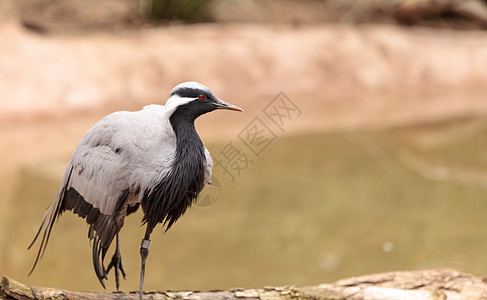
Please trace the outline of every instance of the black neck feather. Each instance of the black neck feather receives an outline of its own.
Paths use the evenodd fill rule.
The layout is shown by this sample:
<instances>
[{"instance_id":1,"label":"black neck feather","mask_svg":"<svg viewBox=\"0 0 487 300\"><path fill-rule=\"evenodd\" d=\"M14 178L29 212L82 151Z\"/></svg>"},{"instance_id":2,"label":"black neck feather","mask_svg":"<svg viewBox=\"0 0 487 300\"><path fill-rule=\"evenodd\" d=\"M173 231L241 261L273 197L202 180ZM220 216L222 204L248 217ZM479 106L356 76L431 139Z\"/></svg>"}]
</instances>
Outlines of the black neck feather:
<instances>
[{"instance_id":1,"label":"black neck feather","mask_svg":"<svg viewBox=\"0 0 487 300\"><path fill-rule=\"evenodd\" d=\"M170 173L153 189L151 193L146 194L142 203L145 214L144 219L150 228L154 228L156 224L161 223L167 224L166 230L170 228L175 221L193 204L204 185L204 171L206 162L203 143L197 133L194 125L195 115L188 113L188 109L184 107L179 107L170 118L170 123L176 135L176 150Z\"/></svg>"}]
</instances>

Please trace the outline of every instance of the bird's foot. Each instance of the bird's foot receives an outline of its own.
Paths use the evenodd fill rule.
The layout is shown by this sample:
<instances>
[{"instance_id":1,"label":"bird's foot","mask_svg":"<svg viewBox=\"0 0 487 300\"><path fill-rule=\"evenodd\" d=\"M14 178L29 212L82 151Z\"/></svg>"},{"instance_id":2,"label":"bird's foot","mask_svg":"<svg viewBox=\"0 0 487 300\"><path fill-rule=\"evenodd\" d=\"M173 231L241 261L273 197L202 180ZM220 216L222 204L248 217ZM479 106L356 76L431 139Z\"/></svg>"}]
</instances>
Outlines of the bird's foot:
<instances>
[{"instance_id":1,"label":"bird's foot","mask_svg":"<svg viewBox=\"0 0 487 300\"><path fill-rule=\"evenodd\" d=\"M126 279L126 274L123 267L122 262L122 258L118 246L112 258L110 263L107 268L105 274L105 279L111 269L113 268L115 273L116 286L116 290L119 291L119 282L120 272L122 273L123 279Z\"/></svg>"}]
</instances>

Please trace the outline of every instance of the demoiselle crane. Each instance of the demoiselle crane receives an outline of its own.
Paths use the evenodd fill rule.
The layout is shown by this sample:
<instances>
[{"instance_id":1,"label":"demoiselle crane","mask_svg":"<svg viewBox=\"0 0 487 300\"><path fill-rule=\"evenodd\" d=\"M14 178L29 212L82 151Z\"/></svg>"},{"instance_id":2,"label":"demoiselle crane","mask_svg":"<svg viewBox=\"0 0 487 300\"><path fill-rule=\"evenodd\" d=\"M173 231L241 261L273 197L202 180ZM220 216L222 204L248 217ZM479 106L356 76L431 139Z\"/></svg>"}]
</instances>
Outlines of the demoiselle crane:
<instances>
[{"instance_id":1,"label":"demoiselle crane","mask_svg":"<svg viewBox=\"0 0 487 300\"><path fill-rule=\"evenodd\" d=\"M147 105L141 111L131 112L124 111L111 113L99 121L83 136L66 168L61 185L54 200L47 210L37 233L29 249L42 234L39 250L30 274L36 266L46 249L54 222L65 211L71 211L85 219L89 227L89 237L92 242L92 255L94 270L101 284L105 289L105 280L110 270L114 268L117 291L119 287L119 272L125 277L119 245L119 232L123 226L125 217L134 212L141 206L144 214L142 222L146 224L145 236L142 240L140 251L141 259L140 290L139 299L142 299L146 259L149 253L150 235L157 224L162 223L167 231L195 201L205 184L210 183L213 162L209 153L197 133L194 123L195 119L201 115L219 109L242 111L242 109L218 99L208 88L198 82L185 82L174 87L165 105ZM106 269L103 262L108 249L115 238L116 250Z\"/></svg>"}]
</instances>

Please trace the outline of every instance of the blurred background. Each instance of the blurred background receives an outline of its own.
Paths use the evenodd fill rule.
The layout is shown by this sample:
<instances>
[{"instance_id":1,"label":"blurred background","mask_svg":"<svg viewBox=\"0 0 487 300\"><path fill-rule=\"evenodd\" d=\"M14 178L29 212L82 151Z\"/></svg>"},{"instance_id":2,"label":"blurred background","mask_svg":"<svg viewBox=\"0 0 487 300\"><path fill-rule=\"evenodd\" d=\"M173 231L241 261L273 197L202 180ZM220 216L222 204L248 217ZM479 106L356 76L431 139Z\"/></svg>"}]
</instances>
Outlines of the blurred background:
<instances>
[{"instance_id":1,"label":"blurred background","mask_svg":"<svg viewBox=\"0 0 487 300\"><path fill-rule=\"evenodd\" d=\"M232 0L180 1L172 0L1 0L0 5L0 107L0 272L28 284L79 290L102 291L93 270L86 222L66 212L55 226L47 251L32 275L27 277L37 250L27 250L46 209L56 194L65 166L82 135L102 116L117 110L137 110L149 103L163 104L176 84L190 79L203 83L221 98L245 109L245 113L215 112L197 120L197 130L218 164L214 167L214 186L203 191L199 201L166 235L161 228L154 230L145 283L146 290L185 289L200 290L294 284L310 285L333 281L346 277L384 271L436 268L452 268L484 277L487 269L487 0L444 1ZM127 277L121 287L123 291L137 290L140 264L139 247L144 231L141 213L128 217L121 232L122 255ZM234 160L227 159L230 148L238 154ZM115 290L112 274L106 288Z\"/></svg>"}]
</instances>

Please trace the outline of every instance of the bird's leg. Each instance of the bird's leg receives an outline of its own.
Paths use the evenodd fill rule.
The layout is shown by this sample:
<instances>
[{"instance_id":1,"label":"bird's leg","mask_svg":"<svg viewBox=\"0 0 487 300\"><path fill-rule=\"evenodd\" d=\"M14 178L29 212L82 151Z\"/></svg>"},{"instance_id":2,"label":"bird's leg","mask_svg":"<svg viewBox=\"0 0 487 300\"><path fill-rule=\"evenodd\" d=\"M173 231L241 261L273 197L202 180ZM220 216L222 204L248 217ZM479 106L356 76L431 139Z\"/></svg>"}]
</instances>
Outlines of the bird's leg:
<instances>
[{"instance_id":1,"label":"bird's leg","mask_svg":"<svg viewBox=\"0 0 487 300\"><path fill-rule=\"evenodd\" d=\"M116 284L116 290L119 291L119 273L121 272L124 279L126 279L126 274L123 268L121 255L119 243L119 235L117 232L116 237L116 249L111 261L107 268L106 273L107 275L108 273L112 267L114 268Z\"/></svg>"},{"instance_id":2,"label":"bird's leg","mask_svg":"<svg viewBox=\"0 0 487 300\"><path fill-rule=\"evenodd\" d=\"M148 256L150 243L151 243L150 238L150 234L152 230L148 225L147 227L144 239L142 241L140 250L141 260L141 266L140 281L139 300L142 300L143 292L143 285L144 281L145 269L146 260Z\"/></svg>"}]
</instances>

